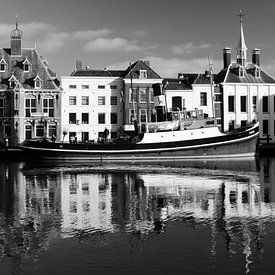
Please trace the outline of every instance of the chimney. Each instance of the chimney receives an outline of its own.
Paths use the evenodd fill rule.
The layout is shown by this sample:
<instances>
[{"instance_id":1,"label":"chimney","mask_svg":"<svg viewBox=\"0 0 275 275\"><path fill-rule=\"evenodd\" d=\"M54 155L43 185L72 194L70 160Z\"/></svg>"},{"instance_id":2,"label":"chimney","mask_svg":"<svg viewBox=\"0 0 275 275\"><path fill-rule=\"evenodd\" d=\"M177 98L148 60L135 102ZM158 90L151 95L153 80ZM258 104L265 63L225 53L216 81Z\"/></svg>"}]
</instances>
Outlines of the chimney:
<instances>
[{"instance_id":1,"label":"chimney","mask_svg":"<svg viewBox=\"0 0 275 275\"><path fill-rule=\"evenodd\" d=\"M252 63L256 65L260 66L260 49L255 48L252 52Z\"/></svg>"},{"instance_id":2,"label":"chimney","mask_svg":"<svg viewBox=\"0 0 275 275\"><path fill-rule=\"evenodd\" d=\"M76 69L77 71L82 70L82 61L80 60L76 60Z\"/></svg>"},{"instance_id":3,"label":"chimney","mask_svg":"<svg viewBox=\"0 0 275 275\"><path fill-rule=\"evenodd\" d=\"M227 47L223 49L223 58L224 68L227 68L231 63L231 48Z\"/></svg>"},{"instance_id":4,"label":"chimney","mask_svg":"<svg viewBox=\"0 0 275 275\"><path fill-rule=\"evenodd\" d=\"M145 64L149 67L150 67L150 61L144 61Z\"/></svg>"}]
</instances>

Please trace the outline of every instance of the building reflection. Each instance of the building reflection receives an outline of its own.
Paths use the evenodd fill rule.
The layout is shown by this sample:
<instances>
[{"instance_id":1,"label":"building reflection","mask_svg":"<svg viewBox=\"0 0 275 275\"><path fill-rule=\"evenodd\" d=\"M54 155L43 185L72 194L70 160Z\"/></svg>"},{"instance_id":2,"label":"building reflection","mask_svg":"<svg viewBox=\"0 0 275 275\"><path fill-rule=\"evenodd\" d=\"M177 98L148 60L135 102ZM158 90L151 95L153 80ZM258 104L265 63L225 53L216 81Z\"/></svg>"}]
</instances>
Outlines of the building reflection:
<instances>
[{"instance_id":1,"label":"building reflection","mask_svg":"<svg viewBox=\"0 0 275 275\"><path fill-rule=\"evenodd\" d=\"M167 227L168 223L179 222L184 223L188 226L210 226L211 230L209 249L210 258L214 260L217 253L218 240L224 239L223 245L229 256L244 255L248 273L250 263L264 252L264 237L275 218L275 159L261 159L259 163L259 172L218 174L218 171L212 175L186 174L158 174L127 172L93 172L80 170L60 169L47 171L39 170L24 170L21 164L1 162L0 167L0 258L11 257L16 261L12 268L20 270L21 263L29 258L34 259L57 238L63 238L74 237L78 238L94 236L98 233L111 234L118 231L126 233L138 238L149 238L155 234L168 234Z\"/></svg>"}]
</instances>

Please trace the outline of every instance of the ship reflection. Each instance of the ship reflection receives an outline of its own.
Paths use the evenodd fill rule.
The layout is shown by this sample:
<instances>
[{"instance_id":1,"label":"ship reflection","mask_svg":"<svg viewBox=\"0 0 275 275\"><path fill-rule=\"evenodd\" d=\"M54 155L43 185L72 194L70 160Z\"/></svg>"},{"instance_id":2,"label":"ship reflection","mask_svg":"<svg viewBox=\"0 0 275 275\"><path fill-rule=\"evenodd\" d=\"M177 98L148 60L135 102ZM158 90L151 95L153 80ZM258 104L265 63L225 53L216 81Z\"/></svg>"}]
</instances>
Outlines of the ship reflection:
<instances>
[{"instance_id":1,"label":"ship reflection","mask_svg":"<svg viewBox=\"0 0 275 275\"><path fill-rule=\"evenodd\" d=\"M39 257L39 253L47 248L58 238L75 238L83 242L87 239L96 241L104 236L118 232L124 233L135 238L149 238L157 234L169 234L168 225L180 222L192 227L207 226L211 227L211 245L209 252L210 258L214 259L217 253L218 236L222 236L224 245L229 257L239 254L244 255L246 264L246 272L250 270L249 266L255 257L259 257L264 252L264 238L269 226L274 223L275 211L275 159L262 159L259 164L259 173L232 173L226 176L216 173L212 175L191 174L167 174L124 172L99 172L93 173L75 169L70 171L57 170L51 172L40 170L22 170L21 164L15 163L0 163L0 259L12 258L14 271L19 270L22 262Z\"/></svg>"}]
</instances>

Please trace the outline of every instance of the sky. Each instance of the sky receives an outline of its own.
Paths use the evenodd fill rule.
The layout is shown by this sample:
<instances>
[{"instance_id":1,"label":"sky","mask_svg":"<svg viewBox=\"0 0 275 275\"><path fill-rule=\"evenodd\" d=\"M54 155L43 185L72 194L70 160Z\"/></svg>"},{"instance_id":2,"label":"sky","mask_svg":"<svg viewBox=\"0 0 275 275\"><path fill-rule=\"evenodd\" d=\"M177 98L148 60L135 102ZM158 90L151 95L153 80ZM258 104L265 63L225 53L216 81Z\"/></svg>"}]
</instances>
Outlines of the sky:
<instances>
[{"instance_id":1,"label":"sky","mask_svg":"<svg viewBox=\"0 0 275 275\"><path fill-rule=\"evenodd\" d=\"M261 49L261 66L268 73L275 77L275 37L273 33L275 26L275 0L135 0L1 0L0 19L0 48L10 47L10 32L14 29L17 15L19 28L23 31L22 46L27 49L36 47L40 55L47 59L51 69L61 76L70 75L74 69L76 60L81 60L83 65L95 69L125 69L130 63L140 59L150 61L150 66L162 77L177 77L178 72L191 73L203 73L208 67L209 59L213 65L214 73L218 73L222 68L222 48L227 47L232 48L232 61L236 59L236 46L239 38L240 26L238 15L241 9L244 15L243 26L246 44L248 48L248 61L251 61L251 51L255 48Z\"/></svg>"}]
</instances>

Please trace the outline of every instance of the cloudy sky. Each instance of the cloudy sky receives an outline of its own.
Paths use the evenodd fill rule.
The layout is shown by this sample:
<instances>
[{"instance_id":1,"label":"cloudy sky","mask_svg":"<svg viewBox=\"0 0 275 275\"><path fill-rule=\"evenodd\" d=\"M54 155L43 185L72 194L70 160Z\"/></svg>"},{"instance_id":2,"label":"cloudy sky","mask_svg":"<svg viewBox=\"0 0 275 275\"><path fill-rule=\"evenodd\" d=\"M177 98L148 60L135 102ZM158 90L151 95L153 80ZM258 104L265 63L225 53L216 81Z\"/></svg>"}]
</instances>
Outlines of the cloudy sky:
<instances>
[{"instance_id":1,"label":"cloudy sky","mask_svg":"<svg viewBox=\"0 0 275 275\"><path fill-rule=\"evenodd\" d=\"M244 30L249 60L251 60L251 50L255 48L261 48L261 65L269 73L275 76L275 36L273 35L275 26L275 0L269 0L145 0L1 0L0 23L0 48L10 47L10 33L15 27L16 14L18 17L19 28L23 31L23 47L27 48L36 46L40 55L47 58L51 67L59 76L68 75L74 70L76 59L82 60L84 66L88 65L92 68L98 69L107 67L111 69L125 69L128 64L139 59L149 60L152 68L163 77L176 77L178 72L204 72L208 65L208 56L214 65L215 72L220 71L222 64L222 49L227 46L232 48L233 59L235 59L235 49L239 35L239 19L238 14L241 9L245 15L244 20Z\"/></svg>"}]
</instances>

